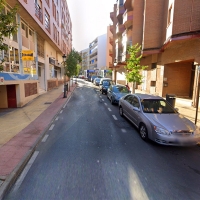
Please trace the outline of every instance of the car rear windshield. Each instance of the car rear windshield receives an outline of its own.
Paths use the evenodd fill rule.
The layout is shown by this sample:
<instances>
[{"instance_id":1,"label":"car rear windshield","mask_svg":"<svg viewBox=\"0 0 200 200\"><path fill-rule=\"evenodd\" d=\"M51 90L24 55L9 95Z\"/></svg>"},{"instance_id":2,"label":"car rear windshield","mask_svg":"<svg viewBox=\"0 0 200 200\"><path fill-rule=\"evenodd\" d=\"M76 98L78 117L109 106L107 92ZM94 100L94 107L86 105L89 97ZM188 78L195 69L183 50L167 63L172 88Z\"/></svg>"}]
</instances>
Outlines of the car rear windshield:
<instances>
[{"instance_id":1,"label":"car rear windshield","mask_svg":"<svg viewBox=\"0 0 200 200\"><path fill-rule=\"evenodd\" d=\"M129 93L129 91L126 87L120 86L117 86L113 87L113 92L118 93Z\"/></svg>"},{"instance_id":2,"label":"car rear windshield","mask_svg":"<svg viewBox=\"0 0 200 200\"><path fill-rule=\"evenodd\" d=\"M161 113L165 114L172 113L177 113L177 111L166 101L161 99L155 100L157 99L145 99L141 100L141 102L142 108L144 113Z\"/></svg>"}]
</instances>

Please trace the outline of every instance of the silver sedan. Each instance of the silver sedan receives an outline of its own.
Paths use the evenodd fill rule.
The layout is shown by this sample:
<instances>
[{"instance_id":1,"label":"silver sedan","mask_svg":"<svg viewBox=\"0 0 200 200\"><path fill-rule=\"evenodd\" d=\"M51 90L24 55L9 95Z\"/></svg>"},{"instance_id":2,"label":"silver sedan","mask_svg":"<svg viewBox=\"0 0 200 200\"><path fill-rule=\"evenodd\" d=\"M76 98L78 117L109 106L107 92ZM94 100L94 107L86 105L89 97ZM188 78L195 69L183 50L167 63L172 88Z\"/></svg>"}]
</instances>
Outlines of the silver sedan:
<instances>
[{"instance_id":1,"label":"silver sedan","mask_svg":"<svg viewBox=\"0 0 200 200\"><path fill-rule=\"evenodd\" d=\"M144 94L129 94L119 99L119 112L121 116L124 116L130 120L139 130L140 135L143 140L147 140L150 139L160 144L178 146L195 145L200 142L200 129L192 122L183 116L175 109L164 99L162 97Z\"/></svg>"}]
</instances>

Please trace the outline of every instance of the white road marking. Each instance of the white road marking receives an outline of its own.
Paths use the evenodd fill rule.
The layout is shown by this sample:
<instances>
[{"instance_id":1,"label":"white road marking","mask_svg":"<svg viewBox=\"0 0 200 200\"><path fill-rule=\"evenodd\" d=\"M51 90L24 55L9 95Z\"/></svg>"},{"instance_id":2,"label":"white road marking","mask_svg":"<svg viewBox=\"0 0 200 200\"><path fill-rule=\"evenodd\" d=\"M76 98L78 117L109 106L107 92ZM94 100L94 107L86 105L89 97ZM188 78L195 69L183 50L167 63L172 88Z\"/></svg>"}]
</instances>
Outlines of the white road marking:
<instances>
[{"instance_id":1,"label":"white road marking","mask_svg":"<svg viewBox=\"0 0 200 200\"><path fill-rule=\"evenodd\" d=\"M114 115L112 115L115 120L117 120L117 117Z\"/></svg>"},{"instance_id":2,"label":"white road marking","mask_svg":"<svg viewBox=\"0 0 200 200\"><path fill-rule=\"evenodd\" d=\"M59 118L58 116L55 120L57 121Z\"/></svg>"},{"instance_id":3,"label":"white road marking","mask_svg":"<svg viewBox=\"0 0 200 200\"><path fill-rule=\"evenodd\" d=\"M62 107L65 108L67 104L67 103Z\"/></svg>"},{"instance_id":4,"label":"white road marking","mask_svg":"<svg viewBox=\"0 0 200 200\"><path fill-rule=\"evenodd\" d=\"M124 134L126 131L125 129L121 129L121 130Z\"/></svg>"},{"instance_id":5,"label":"white road marking","mask_svg":"<svg viewBox=\"0 0 200 200\"><path fill-rule=\"evenodd\" d=\"M104 99L101 100L104 101Z\"/></svg>"},{"instance_id":6,"label":"white road marking","mask_svg":"<svg viewBox=\"0 0 200 200\"><path fill-rule=\"evenodd\" d=\"M60 112L60 115L63 111L62 109Z\"/></svg>"},{"instance_id":7,"label":"white road marking","mask_svg":"<svg viewBox=\"0 0 200 200\"><path fill-rule=\"evenodd\" d=\"M32 165L39 153L39 151L35 151L28 163L24 169L20 176L15 184L13 191L14 191L18 190L22 183L25 177Z\"/></svg>"},{"instance_id":8,"label":"white road marking","mask_svg":"<svg viewBox=\"0 0 200 200\"><path fill-rule=\"evenodd\" d=\"M109 111L112 111L110 110L112 109L108 108Z\"/></svg>"},{"instance_id":9,"label":"white road marking","mask_svg":"<svg viewBox=\"0 0 200 200\"><path fill-rule=\"evenodd\" d=\"M103 103L106 105L107 107L107 103Z\"/></svg>"},{"instance_id":10,"label":"white road marking","mask_svg":"<svg viewBox=\"0 0 200 200\"><path fill-rule=\"evenodd\" d=\"M46 141L49 136L50 135L45 135L43 139L42 138L42 142L46 142Z\"/></svg>"},{"instance_id":11,"label":"white road marking","mask_svg":"<svg viewBox=\"0 0 200 200\"><path fill-rule=\"evenodd\" d=\"M52 124L50 128L49 129L49 130L53 130L53 129L55 125L56 124Z\"/></svg>"},{"instance_id":12,"label":"white road marking","mask_svg":"<svg viewBox=\"0 0 200 200\"><path fill-rule=\"evenodd\" d=\"M102 98L102 96L99 97Z\"/></svg>"}]
</instances>

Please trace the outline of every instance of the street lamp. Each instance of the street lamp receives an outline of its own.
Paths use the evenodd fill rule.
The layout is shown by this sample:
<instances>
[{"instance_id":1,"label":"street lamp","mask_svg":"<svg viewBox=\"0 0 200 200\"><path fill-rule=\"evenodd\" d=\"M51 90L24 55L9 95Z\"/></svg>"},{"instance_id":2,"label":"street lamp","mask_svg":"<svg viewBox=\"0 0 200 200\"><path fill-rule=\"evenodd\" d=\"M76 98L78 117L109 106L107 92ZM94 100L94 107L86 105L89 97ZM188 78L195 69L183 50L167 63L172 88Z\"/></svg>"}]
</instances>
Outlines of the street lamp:
<instances>
[{"instance_id":1,"label":"street lamp","mask_svg":"<svg viewBox=\"0 0 200 200\"><path fill-rule=\"evenodd\" d=\"M117 60L116 58L113 64L114 64L114 75L115 85L116 83L116 68L117 64Z\"/></svg>"},{"instance_id":2,"label":"street lamp","mask_svg":"<svg viewBox=\"0 0 200 200\"><path fill-rule=\"evenodd\" d=\"M64 98L68 97L66 95L66 85L67 87L66 82L66 73L65 75L66 70L65 65L66 59L66 55L65 54L62 56L63 58L64 72L64 91L63 98Z\"/></svg>"}]
</instances>

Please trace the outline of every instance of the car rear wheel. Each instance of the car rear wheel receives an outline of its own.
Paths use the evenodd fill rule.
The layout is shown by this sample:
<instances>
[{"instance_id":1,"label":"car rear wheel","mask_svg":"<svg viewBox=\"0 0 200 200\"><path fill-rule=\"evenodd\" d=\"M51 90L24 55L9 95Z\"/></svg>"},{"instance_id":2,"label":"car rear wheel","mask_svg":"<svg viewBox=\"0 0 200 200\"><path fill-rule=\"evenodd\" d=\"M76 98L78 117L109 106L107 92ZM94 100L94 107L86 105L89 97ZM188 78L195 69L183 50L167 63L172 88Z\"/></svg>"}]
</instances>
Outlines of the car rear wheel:
<instances>
[{"instance_id":1,"label":"car rear wheel","mask_svg":"<svg viewBox=\"0 0 200 200\"><path fill-rule=\"evenodd\" d=\"M148 140L148 132L146 126L143 124L141 124L139 128L139 132L142 139L146 141Z\"/></svg>"},{"instance_id":2,"label":"car rear wheel","mask_svg":"<svg viewBox=\"0 0 200 200\"><path fill-rule=\"evenodd\" d=\"M123 109L120 105L119 109L119 113L121 117L125 116L123 114Z\"/></svg>"}]
</instances>

